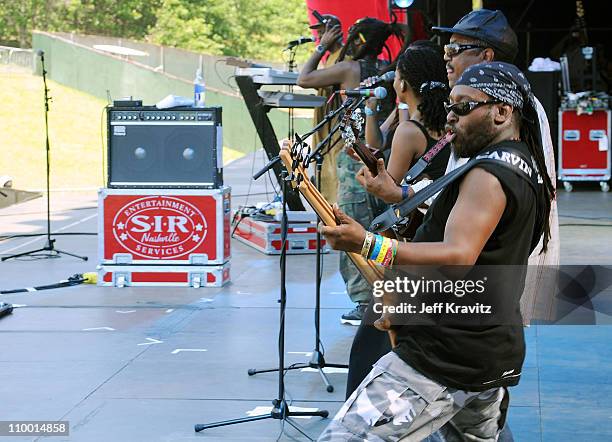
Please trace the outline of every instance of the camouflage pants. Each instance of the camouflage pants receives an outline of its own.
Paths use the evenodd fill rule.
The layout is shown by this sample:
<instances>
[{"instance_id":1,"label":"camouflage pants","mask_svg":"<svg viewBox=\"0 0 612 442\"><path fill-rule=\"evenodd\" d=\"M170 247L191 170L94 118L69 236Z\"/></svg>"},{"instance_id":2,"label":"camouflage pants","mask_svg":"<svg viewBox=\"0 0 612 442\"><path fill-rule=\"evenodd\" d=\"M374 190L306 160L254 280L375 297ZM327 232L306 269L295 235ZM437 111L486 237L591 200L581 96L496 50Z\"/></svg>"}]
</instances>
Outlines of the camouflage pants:
<instances>
[{"instance_id":1,"label":"camouflage pants","mask_svg":"<svg viewBox=\"0 0 612 442\"><path fill-rule=\"evenodd\" d=\"M367 193L355 178L357 173L362 168L362 163L354 160L343 151L338 154L337 160L338 174L338 196L337 201L340 209L363 226L367 228L374 217ZM362 276L346 254L342 253L340 256L340 272L347 288L347 292L352 302L357 303L368 303L371 297L372 289Z\"/></svg>"},{"instance_id":2,"label":"camouflage pants","mask_svg":"<svg viewBox=\"0 0 612 442\"><path fill-rule=\"evenodd\" d=\"M364 442L379 442L396 441L415 442L424 440L449 421L457 432L456 436L448 435L447 441L464 441L491 442L496 441L503 426L507 407L507 390L503 388L495 388L481 392L470 392L448 388L428 378L405 363L395 353L391 352L378 360L371 372L341 408L331 423L319 437L318 442Z\"/></svg>"}]
</instances>

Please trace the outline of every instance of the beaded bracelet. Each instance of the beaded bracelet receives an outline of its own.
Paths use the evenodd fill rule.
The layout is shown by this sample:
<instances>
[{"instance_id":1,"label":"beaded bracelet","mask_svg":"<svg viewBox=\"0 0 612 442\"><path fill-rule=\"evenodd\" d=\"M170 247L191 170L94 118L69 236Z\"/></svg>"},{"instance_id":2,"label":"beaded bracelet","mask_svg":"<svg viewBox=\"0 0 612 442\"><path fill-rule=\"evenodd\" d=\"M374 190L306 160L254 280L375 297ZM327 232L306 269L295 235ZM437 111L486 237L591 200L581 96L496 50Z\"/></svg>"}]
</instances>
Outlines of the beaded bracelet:
<instances>
[{"instance_id":1,"label":"beaded bracelet","mask_svg":"<svg viewBox=\"0 0 612 442\"><path fill-rule=\"evenodd\" d=\"M366 106L364 109L365 115L368 116L374 116L378 113L377 112L376 110L373 110Z\"/></svg>"}]
</instances>

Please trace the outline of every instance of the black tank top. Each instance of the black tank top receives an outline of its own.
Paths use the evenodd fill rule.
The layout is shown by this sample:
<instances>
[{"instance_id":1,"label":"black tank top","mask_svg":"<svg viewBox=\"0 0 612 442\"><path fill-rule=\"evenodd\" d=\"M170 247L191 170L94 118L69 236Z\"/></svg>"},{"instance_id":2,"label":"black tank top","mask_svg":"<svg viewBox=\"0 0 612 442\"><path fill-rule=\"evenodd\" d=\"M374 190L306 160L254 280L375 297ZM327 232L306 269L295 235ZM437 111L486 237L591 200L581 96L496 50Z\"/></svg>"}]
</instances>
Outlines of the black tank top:
<instances>
[{"instance_id":1,"label":"black tank top","mask_svg":"<svg viewBox=\"0 0 612 442\"><path fill-rule=\"evenodd\" d=\"M427 326L405 325L398 330L398 345L394 350L403 360L417 370L446 386L471 391L481 391L495 387L516 385L519 380L525 353L525 345L520 313L520 299L524 286L524 279L517 278L506 284L494 284L493 296L488 288L486 293L495 302L502 302L509 317L504 325L475 326L471 325L445 325ZM502 269L525 269L530 251L536 216L537 202L535 193L528 182L513 171L496 164L477 165L495 176L501 184L507 200L506 206L500 221L485 245L476 262L477 265L496 266L496 272ZM439 242L443 240L445 227L450 213L457 200L462 179L458 179L447 186L434 201L414 237L413 242ZM508 141L499 144L494 148L501 148L505 145L520 150L528 159L530 155L525 143Z\"/></svg>"},{"instance_id":2,"label":"black tank top","mask_svg":"<svg viewBox=\"0 0 612 442\"><path fill-rule=\"evenodd\" d=\"M437 179L445 175L446 169L450 155L450 146L447 146L435 156L427 167L423 170L422 174L428 176L433 180ZM423 154L427 153L437 142L438 140L434 139L423 125L417 121L413 120L408 120L416 125L422 132L426 138L427 143L425 152ZM419 158L414 158L412 166Z\"/></svg>"}]
</instances>

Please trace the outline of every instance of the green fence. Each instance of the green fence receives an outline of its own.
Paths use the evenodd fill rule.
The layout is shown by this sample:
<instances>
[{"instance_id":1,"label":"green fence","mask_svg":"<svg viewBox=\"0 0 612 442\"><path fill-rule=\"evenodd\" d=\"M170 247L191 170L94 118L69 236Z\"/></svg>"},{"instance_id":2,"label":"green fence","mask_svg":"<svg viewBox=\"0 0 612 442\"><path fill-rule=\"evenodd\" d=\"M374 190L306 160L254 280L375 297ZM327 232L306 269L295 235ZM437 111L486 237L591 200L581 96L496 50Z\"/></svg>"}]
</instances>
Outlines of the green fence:
<instances>
[{"instance_id":1,"label":"green fence","mask_svg":"<svg viewBox=\"0 0 612 442\"><path fill-rule=\"evenodd\" d=\"M220 58L178 49L108 37L88 36L60 33L35 32L33 34L33 50L41 49L45 51L45 60L49 77L57 82L103 99L132 96L136 99L142 99L144 104L154 104L169 94L191 97L193 93L193 78L198 67L203 67L207 88L206 104L223 106L224 145L243 152L253 151L254 145L260 146L259 139L255 143L256 132L243 100L232 79L234 69L226 65ZM285 137L288 130L288 113L281 110L271 110L269 115L278 137ZM93 45L106 45L125 46L144 52L145 56L131 56L115 55L96 49ZM305 133L312 125L311 114L303 113L295 119L295 130L299 133Z\"/></svg>"}]
</instances>

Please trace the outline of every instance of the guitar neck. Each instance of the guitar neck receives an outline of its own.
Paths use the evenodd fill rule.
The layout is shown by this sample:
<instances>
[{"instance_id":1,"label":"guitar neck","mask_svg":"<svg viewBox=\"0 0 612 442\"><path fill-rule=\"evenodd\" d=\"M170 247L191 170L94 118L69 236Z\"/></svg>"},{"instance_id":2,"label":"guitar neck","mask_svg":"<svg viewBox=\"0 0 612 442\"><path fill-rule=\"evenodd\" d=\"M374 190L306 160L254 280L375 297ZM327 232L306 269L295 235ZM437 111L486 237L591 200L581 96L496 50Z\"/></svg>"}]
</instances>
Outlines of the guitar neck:
<instances>
[{"instance_id":1,"label":"guitar neck","mask_svg":"<svg viewBox=\"0 0 612 442\"><path fill-rule=\"evenodd\" d=\"M298 188L301 193L326 226L338 226L335 218L332 207L310 180L304 168L301 164L293 170L293 160L288 149L282 149L280 153L280 157L284 165L288 171L292 171L296 175L302 175L303 179L300 182ZM360 254L352 252L345 252L349 257L369 284L373 285L375 281L384 279L383 269L372 262L364 258Z\"/></svg>"}]
</instances>

